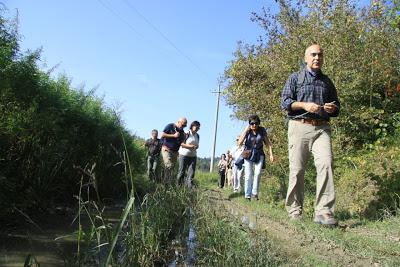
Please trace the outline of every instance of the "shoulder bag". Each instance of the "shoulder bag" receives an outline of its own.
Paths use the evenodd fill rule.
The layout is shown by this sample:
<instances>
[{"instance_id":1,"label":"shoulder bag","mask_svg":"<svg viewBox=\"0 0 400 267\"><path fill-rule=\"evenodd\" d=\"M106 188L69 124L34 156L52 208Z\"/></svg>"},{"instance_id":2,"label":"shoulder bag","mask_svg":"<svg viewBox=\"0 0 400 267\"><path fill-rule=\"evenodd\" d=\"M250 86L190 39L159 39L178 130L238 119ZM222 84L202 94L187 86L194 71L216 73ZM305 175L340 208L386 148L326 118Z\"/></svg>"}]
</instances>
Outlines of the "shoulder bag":
<instances>
[{"instance_id":1,"label":"shoulder bag","mask_svg":"<svg viewBox=\"0 0 400 267\"><path fill-rule=\"evenodd\" d=\"M257 136L256 136L253 141L252 144L251 149L244 149L242 153L243 154L241 154L244 159L247 159L251 157L252 150L256 142Z\"/></svg>"}]
</instances>

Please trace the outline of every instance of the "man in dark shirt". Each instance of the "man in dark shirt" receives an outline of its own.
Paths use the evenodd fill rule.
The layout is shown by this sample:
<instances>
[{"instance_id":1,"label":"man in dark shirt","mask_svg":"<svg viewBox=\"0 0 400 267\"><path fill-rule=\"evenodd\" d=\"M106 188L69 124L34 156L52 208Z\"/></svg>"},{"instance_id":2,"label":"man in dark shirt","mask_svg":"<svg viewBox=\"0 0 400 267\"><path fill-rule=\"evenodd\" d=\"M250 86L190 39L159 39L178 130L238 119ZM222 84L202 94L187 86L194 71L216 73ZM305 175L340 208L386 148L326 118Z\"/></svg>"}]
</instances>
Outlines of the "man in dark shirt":
<instances>
[{"instance_id":1,"label":"man in dark shirt","mask_svg":"<svg viewBox=\"0 0 400 267\"><path fill-rule=\"evenodd\" d=\"M340 108L340 104L334 84L327 76L322 73L321 68L323 61L323 51L319 44L313 44L306 49L304 58L306 65L300 72L294 73L288 78L282 92L281 99L281 105L288 113L289 122L288 129L289 164L290 171L289 176L289 184L285 203L291 219L301 219L304 200L304 175L308 160L311 152L313 155L317 173L317 187L315 207L315 222L324 225L337 225L337 221L333 217L335 198L333 179L333 159L331 141L331 131L329 123L330 118L338 116Z\"/></svg>"},{"instance_id":2,"label":"man in dark shirt","mask_svg":"<svg viewBox=\"0 0 400 267\"><path fill-rule=\"evenodd\" d=\"M147 140L146 139L145 146L147 149L147 174L150 180L158 180L157 177L156 172L157 174L157 168L162 145L161 141L158 137L158 131L154 128L151 133L151 138Z\"/></svg>"},{"instance_id":3,"label":"man in dark shirt","mask_svg":"<svg viewBox=\"0 0 400 267\"><path fill-rule=\"evenodd\" d=\"M163 144L162 147L161 152L164 164L164 169L163 182L167 184L171 183L173 181L173 177L177 177L173 173L174 168L176 164L178 156L178 151L181 145L185 139L185 134L183 130L187 125L187 118L182 117L175 123L171 123L166 125L161 136Z\"/></svg>"}]
</instances>

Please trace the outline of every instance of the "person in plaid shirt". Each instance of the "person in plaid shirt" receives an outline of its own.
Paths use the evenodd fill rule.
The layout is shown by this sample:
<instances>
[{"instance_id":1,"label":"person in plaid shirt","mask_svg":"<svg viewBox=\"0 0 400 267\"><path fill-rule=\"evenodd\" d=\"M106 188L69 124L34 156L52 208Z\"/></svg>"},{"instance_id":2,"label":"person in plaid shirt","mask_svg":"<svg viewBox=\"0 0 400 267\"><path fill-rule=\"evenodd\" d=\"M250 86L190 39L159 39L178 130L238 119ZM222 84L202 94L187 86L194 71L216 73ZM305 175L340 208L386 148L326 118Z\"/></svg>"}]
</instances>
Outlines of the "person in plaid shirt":
<instances>
[{"instance_id":1,"label":"person in plaid shirt","mask_svg":"<svg viewBox=\"0 0 400 267\"><path fill-rule=\"evenodd\" d=\"M313 155L317 173L317 186L315 206L315 222L320 224L333 226L338 224L333 215L334 211L335 197L333 178L333 160L331 140L331 129L329 123L331 117L337 117L340 110L340 104L334 84L321 70L324 58L323 50L319 44L314 43L306 49L304 58L306 65L301 71L291 74L284 87L281 96L281 107L288 112L288 131L289 167L290 168L288 189L285 204L291 219L301 219L304 200L304 174L310 154Z\"/></svg>"}]
</instances>

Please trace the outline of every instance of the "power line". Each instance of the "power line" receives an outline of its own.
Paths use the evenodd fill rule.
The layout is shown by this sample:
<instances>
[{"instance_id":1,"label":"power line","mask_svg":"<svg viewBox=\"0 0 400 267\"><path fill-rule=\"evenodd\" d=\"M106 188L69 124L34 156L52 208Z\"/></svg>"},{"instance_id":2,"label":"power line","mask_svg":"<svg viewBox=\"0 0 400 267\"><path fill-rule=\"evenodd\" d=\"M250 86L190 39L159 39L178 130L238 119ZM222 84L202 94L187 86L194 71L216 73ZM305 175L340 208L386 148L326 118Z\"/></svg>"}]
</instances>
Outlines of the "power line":
<instances>
[{"instance_id":1,"label":"power line","mask_svg":"<svg viewBox=\"0 0 400 267\"><path fill-rule=\"evenodd\" d=\"M208 74L193 60L187 55L176 45L160 30L148 19L135 8L129 1L125 0L124 0L125 4L138 15L155 31L167 42L180 54L185 58L199 71L208 78Z\"/></svg>"},{"instance_id":2,"label":"power line","mask_svg":"<svg viewBox=\"0 0 400 267\"><path fill-rule=\"evenodd\" d=\"M144 36L139 32L127 21L123 18L111 8L105 4L100 0L97 0L101 5L111 13L118 19L128 26L129 28L142 38L144 39Z\"/></svg>"}]
</instances>

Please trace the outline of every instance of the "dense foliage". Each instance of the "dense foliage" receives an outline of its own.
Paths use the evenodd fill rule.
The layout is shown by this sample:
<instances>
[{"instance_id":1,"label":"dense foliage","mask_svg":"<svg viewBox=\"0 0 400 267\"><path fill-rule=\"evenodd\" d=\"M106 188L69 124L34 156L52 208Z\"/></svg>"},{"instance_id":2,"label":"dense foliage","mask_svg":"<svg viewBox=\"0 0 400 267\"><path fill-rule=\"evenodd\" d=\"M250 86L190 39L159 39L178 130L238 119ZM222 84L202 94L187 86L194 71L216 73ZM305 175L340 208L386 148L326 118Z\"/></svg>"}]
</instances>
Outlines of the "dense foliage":
<instances>
[{"instance_id":1,"label":"dense foliage","mask_svg":"<svg viewBox=\"0 0 400 267\"><path fill-rule=\"evenodd\" d=\"M332 121L335 154L337 159L338 198L344 199L347 204L337 207L344 212L355 212L359 214L371 213L371 207L374 206L373 216L378 209L387 208L391 209L399 204L399 186L387 186L388 183L393 185L400 184L400 173L391 171L400 167L398 162L392 162L393 158L399 157L396 141L399 137L400 121L400 31L395 23L398 19L398 1L372 1L370 6L361 9L356 6L357 1L345 0L326 0L322 1L308 0L295 1L278 0L279 11L276 15L265 9L261 14L254 14L252 19L264 29L265 35L261 37L259 43L252 45L240 43L233 60L225 71L225 94L227 103L233 107L237 118L244 119L250 114L258 114L272 131L271 135L275 153L279 156L277 162L268 169L276 179L272 196L279 199L285 196L288 168L286 126L285 114L280 108L280 95L284 84L290 73L298 71L303 60L305 48L314 42L319 42L324 49L325 61L323 70L335 83L342 106L340 117ZM307 189L310 193L315 191L315 179L311 164L307 176ZM391 195L390 200L379 198L383 193ZM354 199L354 192L363 192L358 199ZM370 185L371 190L365 190L365 185ZM391 151L390 156L385 153L386 149ZM361 162L365 162L368 168L364 168ZM378 168L383 170L373 175ZM392 167L386 167L389 161ZM350 209L348 205L355 207Z\"/></svg>"},{"instance_id":2,"label":"dense foliage","mask_svg":"<svg viewBox=\"0 0 400 267\"><path fill-rule=\"evenodd\" d=\"M29 209L44 209L60 202L64 203L72 200L77 191L82 176L85 182L93 183L103 197L120 194L126 183L125 165L120 163L126 162L124 139L130 160L134 163L133 172L142 171L144 153L141 148L141 140L137 139L126 130L115 112L105 106L102 100L94 95L93 91L86 92L82 89L78 90L71 87L70 80L63 76L55 79L38 67L37 62L40 58L40 51L28 52L24 53L20 51L16 24L6 19L4 10L0 15L0 199L0 213L15 211L14 208L25 211Z\"/></svg>"}]
</instances>

